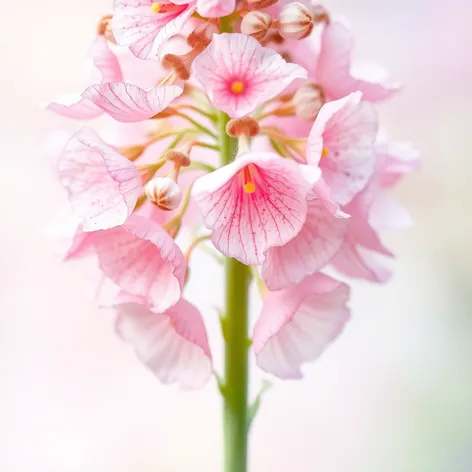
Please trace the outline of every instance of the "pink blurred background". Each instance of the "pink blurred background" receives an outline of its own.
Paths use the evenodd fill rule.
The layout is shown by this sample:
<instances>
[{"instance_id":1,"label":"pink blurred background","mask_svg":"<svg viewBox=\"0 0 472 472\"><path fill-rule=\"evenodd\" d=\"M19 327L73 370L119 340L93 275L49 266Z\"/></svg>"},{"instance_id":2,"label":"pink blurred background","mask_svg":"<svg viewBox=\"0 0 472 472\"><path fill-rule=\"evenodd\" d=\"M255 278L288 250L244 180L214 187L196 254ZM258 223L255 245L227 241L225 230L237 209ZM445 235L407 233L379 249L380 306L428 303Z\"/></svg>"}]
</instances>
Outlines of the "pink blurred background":
<instances>
[{"instance_id":1,"label":"pink blurred background","mask_svg":"<svg viewBox=\"0 0 472 472\"><path fill-rule=\"evenodd\" d=\"M355 282L352 301L353 319L343 336L317 363L307 368L303 382L276 383L265 399L252 431L250 461L252 471L383 472L468 472L472 471L472 294L472 252L469 240L472 227L468 199L472 197L472 162L469 152L472 67L470 18L472 11L470 0L395 0L332 0L326 5L348 17L357 36L356 57L377 61L389 69L393 77L405 83L404 92L380 108L382 118L393 139L414 141L423 153L423 172L410 176L396 193L397 199L410 208L417 224L411 231L385 234L385 240L398 254L395 279L384 288ZM39 110L38 103L82 87L82 66L99 16L110 9L111 0L9 2L2 0L0 19L0 149L2 153L0 259L0 472L143 472L220 471L221 454L220 402L214 382L201 392L186 394L160 385L113 332L111 314L95 307L90 273L83 267L60 264L61 244L48 236L45 229L65 203L65 197L55 180L52 162L44 152L46 137L56 129L76 130L81 125ZM219 269L200 253L196 258L207 277L192 280L188 294L204 312L212 340L217 339L216 300L208 296L221 286ZM262 376L254 376L255 388Z\"/></svg>"}]
</instances>

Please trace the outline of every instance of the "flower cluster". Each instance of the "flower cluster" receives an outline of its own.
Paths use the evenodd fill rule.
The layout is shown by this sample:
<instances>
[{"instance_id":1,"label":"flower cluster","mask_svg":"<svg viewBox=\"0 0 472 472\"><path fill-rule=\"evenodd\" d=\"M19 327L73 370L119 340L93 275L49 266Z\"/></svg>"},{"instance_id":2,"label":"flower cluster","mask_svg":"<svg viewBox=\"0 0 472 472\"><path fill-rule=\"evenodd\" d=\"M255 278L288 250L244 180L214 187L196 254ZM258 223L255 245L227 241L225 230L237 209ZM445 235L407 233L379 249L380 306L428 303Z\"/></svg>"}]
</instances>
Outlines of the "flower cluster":
<instances>
[{"instance_id":1,"label":"flower cluster","mask_svg":"<svg viewBox=\"0 0 472 472\"><path fill-rule=\"evenodd\" d=\"M390 188L419 165L417 152L406 144L389 142L380 131L374 103L387 99L400 89L395 83L355 75L351 61L354 40L349 29L320 5L282 0L114 0L113 13L102 18L90 52L96 75L81 95L68 95L46 105L48 110L76 120L89 120L105 114L124 125L136 139L124 145L116 145L86 126L70 137L59 160L58 173L74 212L81 220L66 260L77 259L93 254L103 275L118 287L114 304L117 330L161 381L191 388L202 386L212 374L212 358L203 319L198 309L183 297L191 253L198 244L212 244L219 252L253 268L264 305L252 332L252 345L259 368L282 378L300 378L302 364L315 360L343 328L349 316L347 305L350 293L348 285L319 271L329 268L347 276L381 283L391 275L378 257L394 257L377 235L380 228L408 226L408 213L387 196ZM175 239L181 231L201 223L194 239L184 254ZM216 165L218 152L232 158Z\"/></svg>"}]
</instances>

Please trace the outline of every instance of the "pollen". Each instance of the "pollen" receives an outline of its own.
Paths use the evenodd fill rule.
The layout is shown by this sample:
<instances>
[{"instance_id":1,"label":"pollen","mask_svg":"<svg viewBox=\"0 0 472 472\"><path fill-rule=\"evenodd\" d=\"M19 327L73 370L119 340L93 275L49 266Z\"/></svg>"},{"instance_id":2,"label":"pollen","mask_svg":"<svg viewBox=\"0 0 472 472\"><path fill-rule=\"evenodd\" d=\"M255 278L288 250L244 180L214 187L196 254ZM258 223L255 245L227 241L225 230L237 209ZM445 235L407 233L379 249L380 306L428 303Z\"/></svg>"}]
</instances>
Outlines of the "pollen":
<instances>
[{"instance_id":1,"label":"pollen","mask_svg":"<svg viewBox=\"0 0 472 472\"><path fill-rule=\"evenodd\" d=\"M151 7L152 11L152 12L156 14L160 12L161 8L161 7L160 3L157 2L153 2Z\"/></svg>"},{"instance_id":2,"label":"pollen","mask_svg":"<svg viewBox=\"0 0 472 472\"><path fill-rule=\"evenodd\" d=\"M256 188L254 183L252 182L248 182L244 184L244 191L249 194L250 194L254 193Z\"/></svg>"},{"instance_id":3,"label":"pollen","mask_svg":"<svg viewBox=\"0 0 472 472\"><path fill-rule=\"evenodd\" d=\"M241 81L234 81L231 85L231 91L236 94L240 94L245 91L245 86L243 82Z\"/></svg>"},{"instance_id":4,"label":"pollen","mask_svg":"<svg viewBox=\"0 0 472 472\"><path fill-rule=\"evenodd\" d=\"M329 154L329 150L328 149L324 147L322 150L321 157L322 158L327 158Z\"/></svg>"}]
</instances>

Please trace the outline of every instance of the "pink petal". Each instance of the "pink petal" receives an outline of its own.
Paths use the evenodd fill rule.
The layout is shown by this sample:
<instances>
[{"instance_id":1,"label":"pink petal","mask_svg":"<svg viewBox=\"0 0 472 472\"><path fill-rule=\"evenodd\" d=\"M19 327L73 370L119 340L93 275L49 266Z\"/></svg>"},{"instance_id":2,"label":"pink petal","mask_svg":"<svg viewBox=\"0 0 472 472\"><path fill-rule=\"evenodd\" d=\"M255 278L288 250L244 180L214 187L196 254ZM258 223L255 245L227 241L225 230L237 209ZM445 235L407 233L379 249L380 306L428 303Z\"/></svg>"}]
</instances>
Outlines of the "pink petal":
<instances>
[{"instance_id":1,"label":"pink petal","mask_svg":"<svg viewBox=\"0 0 472 472\"><path fill-rule=\"evenodd\" d=\"M127 293L142 298L152 311L159 313L166 311L180 299L184 283L186 264L183 254L172 238L168 234L159 224L138 215L132 215L124 225L116 228L98 233L93 242L98 257L101 270L116 284Z\"/></svg>"},{"instance_id":2,"label":"pink petal","mask_svg":"<svg viewBox=\"0 0 472 472\"><path fill-rule=\"evenodd\" d=\"M333 21L325 27L322 36L321 47L316 70L316 79L321 84L326 95L332 100L336 100L356 91L361 91L363 94L363 99L371 102L375 102L387 99L396 92L399 88L398 84L389 83L385 80L381 81L358 78L354 77L351 70L351 59L354 42L352 34L343 24L337 21Z\"/></svg>"},{"instance_id":3,"label":"pink petal","mask_svg":"<svg viewBox=\"0 0 472 472\"><path fill-rule=\"evenodd\" d=\"M146 120L150 118L163 110L177 97L181 95L183 89L177 86L172 85L166 86L157 86L148 91L144 90L134 85L121 82L90 86L83 94L83 97L89 100L116 120L122 122L137 122Z\"/></svg>"},{"instance_id":4,"label":"pink petal","mask_svg":"<svg viewBox=\"0 0 472 472\"><path fill-rule=\"evenodd\" d=\"M83 231L92 231L111 228L123 224L132 212L141 191L141 177L134 164L103 142L95 132L88 128L83 128L69 139L58 163L58 171L61 183L67 190L71 206L75 214L83 220Z\"/></svg>"},{"instance_id":5,"label":"pink petal","mask_svg":"<svg viewBox=\"0 0 472 472\"><path fill-rule=\"evenodd\" d=\"M321 199L313 199L308 201L308 211L305 224L297 236L283 246L270 248L267 252L265 261L262 267L262 276L270 290L278 290L299 282L308 276L322 269L341 248L349 220L336 218L329 213Z\"/></svg>"},{"instance_id":6,"label":"pink petal","mask_svg":"<svg viewBox=\"0 0 472 472\"><path fill-rule=\"evenodd\" d=\"M71 94L60 96L54 101L44 105L44 109L65 117L73 119L85 120L94 119L102 114L102 110L93 103L77 94L78 95Z\"/></svg>"},{"instance_id":7,"label":"pink petal","mask_svg":"<svg viewBox=\"0 0 472 472\"><path fill-rule=\"evenodd\" d=\"M375 152L374 145L377 133L377 116L371 104L361 101L361 93L357 92L342 99L325 104L321 109L316 119L309 136L307 146L307 162L312 165L320 165L324 179L330 188L333 200L340 204L346 204L359 192L364 188L374 173L375 165ZM324 148L327 155L321 159Z\"/></svg>"},{"instance_id":8,"label":"pink petal","mask_svg":"<svg viewBox=\"0 0 472 472\"><path fill-rule=\"evenodd\" d=\"M197 5L197 10L199 14L203 17L210 18L216 18L226 16L234 12L235 8L235 0L198 0Z\"/></svg>"},{"instance_id":9,"label":"pink petal","mask_svg":"<svg viewBox=\"0 0 472 472\"><path fill-rule=\"evenodd\" d=\"M279 94L292 82L296 79L307 79L307 73L305 69L295 64L288 63L277 53L272 49L262 47L258 41L249 36L241 34L224 34L214 35L213 41L207 49L197 57L193 64L193 68L195 75L206 91L213 105L233 117L240 117L251 113L261 104ZM244 87L239 93L232 92L232 85L237 82L241 83Z\"/></svg>"},{"instance_id":10,"label":"pink petal","mask_svg":"<svg viewBox=\"0 0 472 472\"><path fill-rule=\"evenodd\" d=\"M114 6L112 24L113 33L118 44L128 47L134 55L141 59L159 59L160 50L167 40L181 31L184 25L194 12L196 7L185 3L164 1L159 3L166 5L173 5L178 4L182 6L174 12L154 13L152 9L153 0L114 0Z\"/></svg>"},{"instance_id":11,"label":"pink petal","mask_svg":"<svg viewBox=\"0 0 472 472\"><path fill-rule=\"evenodd\" d=\"M92 238L95 233L93 232L85 232L80 228L78 228L73 238L72 243L70 247L65 256L64 261L69 261L79 259L89 254L93 248Z\"/></svg>"},{"instance_id":12,"label":"pink petal","mask_svg":"<svg viewBox=\"0 0 472 472\"><path fill-rule=\"evenodd\" d=\"M233 257L246 264L262 264L265 252L271 247L284 245L300 231L305 221L307 210L307 196L309 185L293 161L284 160L272 153L257 152L243 154L230 164L197 179L193 188L193 195L204 220L205 226L212 230L212 241L216 248L229 257ZM247 170L251 173L255 187L253 194L244 191L244 174Z\"/></svg>"},{"instance_id":13,"label":"pink petal","mask_svg":"<svg viewBox=\"0 0 472 472\"><path fill-rule=\"evenodd\" d=\"M292 286L285 290L269 293L264 302L261 314L255 325L253 337L253 346L258 366L264 370L282 378L300 378L302 374L300 368L303 363L314 361L340 333L349 317L349 311L346 306L350 291L348 286L326 276L322 274L316 274L305 279L302 283Z\"/></svg>"},{"instance_id":14,"label":"pink petal","mask_svg":"<svg viewBox=\"0 0 472 472\"><path fill-rule=\"evenodd\" d=\"M212 374L212 360L205 328L201 315L197 308L187 301L181 299L177 304L162 314L153 313L144 305L131 302L118 304L113 307L117 310L116 327L117 331L123 339L133 345L137 355L156 376L165 384L177 383L182 389L190 389L202 387Z\"/></svg>"},{"instance_id":15,"label":"pink petal","mask_svg":"<svg viewBox=\"0 0 472 472\"><path fill-rule=\"evenodd\" d=\"M348 242L346 242L341 249L333 259L331 263L336 269L345 275L350 277L363 279L378 283L384 283L388 281L392 274L390 270L381 265L375 253L358 245Z\"/></svg>"},{"instance_id":16,"label":"pink petal","mask_svg":"<svg viewBox=\"0 0 472 472\"><path fill-rule=\"evenodd\" d=\"M383 192L372 204L369 214L369 224L376 228L401 229L406 229L413 226L413 220L408 210Z\"/></svg>"},{"instance_id":17,"label":"pink petal","mask_svg":"<svg viewBox=\"0 0 472 472\"><path fill-rule=\"evenodd\" d=\"M89 55L92 59L95 66L99 71L101 78L100 83L121 82L123 79L123 75L120 64L117 57L110 47L108 41L104 38L106 37L99 35L92 44Z\"/></svg>"}]
</instances>

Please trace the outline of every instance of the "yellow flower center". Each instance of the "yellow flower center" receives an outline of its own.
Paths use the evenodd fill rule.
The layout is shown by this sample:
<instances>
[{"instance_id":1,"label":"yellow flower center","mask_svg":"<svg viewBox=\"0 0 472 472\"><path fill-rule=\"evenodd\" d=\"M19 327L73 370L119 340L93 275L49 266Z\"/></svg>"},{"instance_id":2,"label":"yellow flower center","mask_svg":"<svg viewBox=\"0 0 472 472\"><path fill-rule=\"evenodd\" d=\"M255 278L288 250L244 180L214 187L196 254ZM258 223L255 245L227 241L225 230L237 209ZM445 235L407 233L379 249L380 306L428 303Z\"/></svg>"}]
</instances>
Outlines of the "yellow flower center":
<instances>
[{"instance_id":1,"label":"yellow flower center","mask_svg":"<svg viewBox=\"0 0 472 472\"><path fill-rule=\"evenodd\" d=\"M152 12L156 14L160 12L161 8L161 7L160 3L157 2L153 2L151 7L152 11Z\"/></svg>"},{"instance_id":2,"label":"yellow flower center","mask_svg":"<svg viewBox=\"0 0 472 472\"><path fill-rule=\"evenodd\" d=\"M256 188L256 187L251 171L252 164L249 164L248 166L244 168L242 172L243 182L243 188L245 193L251 194L255 192Z\"/></svg>"},{"instance_id":3,"label":"yellow flower center","mask_svg":"<svg viewBox=\"0 0 472 472\"><path fill-rule=\"evenodd\" d=\"M245 86L243 82L241 81L234 81L231 85L231 91L236 94L240 94L245 91Z\"/></svg>"},{"instance_id":4,"label":"yellow flower center","mask_svg":"<svg viewBox=\"0 0 472 472\"><path fill-rule=\"evenodd\" d=\"M322 150L321 157L322 158L327 158L329 154L329 150L328 149L324 147Z\"/></svg>"}]
</instances>

